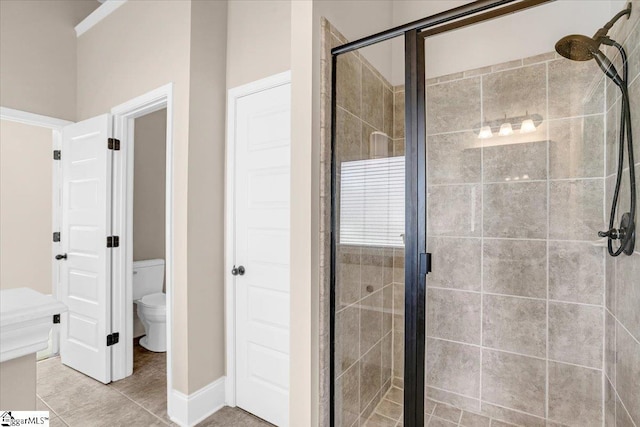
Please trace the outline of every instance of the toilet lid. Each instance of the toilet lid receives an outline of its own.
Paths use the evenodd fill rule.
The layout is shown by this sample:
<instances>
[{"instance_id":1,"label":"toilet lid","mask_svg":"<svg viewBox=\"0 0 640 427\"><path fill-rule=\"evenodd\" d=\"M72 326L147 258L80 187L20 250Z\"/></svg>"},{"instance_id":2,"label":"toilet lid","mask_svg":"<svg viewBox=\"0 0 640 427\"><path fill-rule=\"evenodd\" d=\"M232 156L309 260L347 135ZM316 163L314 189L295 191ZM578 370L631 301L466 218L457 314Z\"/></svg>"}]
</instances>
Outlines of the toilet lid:
<instances>
[{"instance_id":1,"label":"toilet lid","mask_svg":"<svg viewBox=\"0 0 640 427\"><path fill-rule=\"evenodd\" d=\"M162 293L155 293L153 294L146 295L140 300L143 305L149 306L160 307L160 306L164 307L166 304L166 294Z\"/></svg>"}]
</instances>

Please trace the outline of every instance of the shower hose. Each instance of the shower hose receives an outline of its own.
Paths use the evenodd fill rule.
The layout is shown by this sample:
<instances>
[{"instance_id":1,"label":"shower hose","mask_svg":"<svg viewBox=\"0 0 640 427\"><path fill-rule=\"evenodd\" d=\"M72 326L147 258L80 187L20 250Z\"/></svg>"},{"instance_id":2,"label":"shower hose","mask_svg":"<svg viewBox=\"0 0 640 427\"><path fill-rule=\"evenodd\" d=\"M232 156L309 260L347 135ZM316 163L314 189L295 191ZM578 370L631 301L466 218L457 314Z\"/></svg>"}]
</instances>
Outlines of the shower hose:
<instances>
[{"instance_id":1,"label":"shower hose","mask_svg":"<svg viewBox=\"0 0 640 427\"><path fill-rule=\"evenodd\" d=\"M605 43L615 47L620 53L623 64L623 77L621 82L617 82L612 79L616 85L620 88L622 95L622 104L620 122L618 157L618 164L616 181L609 221L609 230L605 232L599 232L599 237L608 237L608 251L611 256L616 257L624 252L630 255L634 249L628 250L634 237L636 212L636 188L633 145L633 141L630 106L630 99L628 89L628 70L627 55L623 46L612 40L608 39ZM618 205L621 184L624 166L624 159L625 137L626 135L629 169L630 193L630 210L627 227L619 230L614 227ZM617 239L622 240L619 248L614 248L613 243Z\"/></svg>"}]
</instances>

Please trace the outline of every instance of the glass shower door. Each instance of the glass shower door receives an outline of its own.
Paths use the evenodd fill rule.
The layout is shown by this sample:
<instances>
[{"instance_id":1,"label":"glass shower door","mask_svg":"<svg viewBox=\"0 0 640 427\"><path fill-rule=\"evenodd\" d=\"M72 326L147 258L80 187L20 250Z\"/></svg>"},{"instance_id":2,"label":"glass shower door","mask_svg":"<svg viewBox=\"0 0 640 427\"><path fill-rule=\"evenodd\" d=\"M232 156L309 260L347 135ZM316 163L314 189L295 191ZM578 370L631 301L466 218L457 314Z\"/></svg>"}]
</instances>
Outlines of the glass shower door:
<instances>
[{"instance_id":1,"label":"glass shower door","mask_svg":"<svg viewBox=\"0 0 640 427\"><path fill-rule=\"evenodd\" d=\"M390 52L390 41L370 48L339 55L336 63L333 203L334 229L334 335L333 368L334 390L334 425L346 427L365 425L395 425L401 422L403 412L404 310L404 184L405 180L404 157L404 85L392 83L391 64L374 60L380 52ZM346 42L332 26L329 33L334 45Z\"/></svg>"}]
</instances>

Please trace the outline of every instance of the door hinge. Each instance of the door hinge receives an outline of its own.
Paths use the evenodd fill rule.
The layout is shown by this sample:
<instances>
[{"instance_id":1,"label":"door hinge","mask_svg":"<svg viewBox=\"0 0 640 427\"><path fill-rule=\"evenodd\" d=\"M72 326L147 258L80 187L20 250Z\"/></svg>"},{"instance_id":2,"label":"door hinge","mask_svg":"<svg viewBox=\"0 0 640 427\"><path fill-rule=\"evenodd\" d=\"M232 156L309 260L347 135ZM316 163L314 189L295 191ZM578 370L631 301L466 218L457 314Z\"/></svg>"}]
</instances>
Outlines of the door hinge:
<instances>
[{"instance_id":1,"label":"door hinge","mask_svg":"<svg viewBox=\"0 0 640 427\"><path fill-rule=\"evenodd\" d=\"M419 256L419 272L421 275L425 275L431 272L431 253L420 253Z\"/></svg>"},{"instance_id":2,"label":"door hinge","mask_svg":"<svg viewBox=\"0 0 640 427\"><path fill-rule=\"evenodd\" d=\"M61 237L61 233L59 232L53 232L53 242L60 242Z\"/></svg>"},{"instance_id":3,"label":"door hinge","mask_svg":"<svg viewBox=\"0 0 640 427\"><path fill-rule=\"evenodd\" d=\"M119 333L116 332L108 335L107 336L107 346L111 346L118 343L119 341Z\"/></svg>"},{"instance_id":4,"label":"door hinge","mask_svg":"<svg viewBox=\"0 0 640 427\"><path fill-rule=\"evenodd\" d=\"M108 236L107 239L107 246L108 248L112 248L119 247L119 236Z\"/></svg>"},{"instance_id":5,"label":"door hinge","mask_svg":"<svg viewBox=\"0 0 640 427\"><path fill-rule=\"evenodd\" d=\"M54 314L53 317L53 323L55 324L59 324L60 322L60 314Z\"/></svg>"},{"instance_id":6,"label":"door hinge","mask_svg":"<svg viewBox=\"0 0 640 427\"><path fill-rule=\"evenodd\" d=\"M115 138L108 138L108 149L116 151L119 151L120 149L120 140Z\"/></svg>"},{"instance_id":7,"label":"door hinge","mask_svg":"<svg viewBox=\"0 0 640 427\"><path fill-rule=\"evenodd\" d=\"M61 160L61 150L53 150L53 159L56 160Z\"/></svg>"}]
</instances>

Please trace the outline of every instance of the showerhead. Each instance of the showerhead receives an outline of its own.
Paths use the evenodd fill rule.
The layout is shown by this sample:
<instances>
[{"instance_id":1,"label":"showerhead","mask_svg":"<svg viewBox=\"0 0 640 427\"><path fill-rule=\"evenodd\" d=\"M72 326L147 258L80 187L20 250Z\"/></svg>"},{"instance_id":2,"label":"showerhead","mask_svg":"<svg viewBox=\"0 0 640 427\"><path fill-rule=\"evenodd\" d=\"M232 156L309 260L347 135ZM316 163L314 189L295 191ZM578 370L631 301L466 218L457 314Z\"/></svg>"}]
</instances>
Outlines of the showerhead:
<instances>
[{"instance_id":1,"label":"showerhead","mask_svg":"<svg viewBox=\"0 0 640 427\"><path fill-rule=\"evenodd\" d=\"M600 45L609 39L601 38L598 41L594 38L582 35L569 35L558 41L555 46L556 51L565 58L576 61L588 61L594 58L604 73L615 82L618 86L622 85L623 81L612 63L600 49Z\"/></svg>"},{"instance_id":2,"label":"showerhead","mask_svg":"<svg viewBox=\"0 0 640 427\"><path fill-rule=\"evenodd\" d=\"M571 35L564 37L556 43L555 48L559 54L568 59L576 61L587 61L595 58L595 53L599 51L600 43L590 37L582 35Z\"/></svg>"},{"instance_id":3,"label":"showerhead","mask_svg":"<svg viewBox=\"0 0 640 427\"><path fill-rule=\"evenodd\" d=\"M584 35L572 35L566 36L557 42L555 46L556 51L565 58L576 61L588 61L594 58L604 73L615 82L616 85L622 87L623 81L612 63L600 49L600 45L605 44L618 46L618 44L607 36L608 32L617 20L624 16L630 17L632 7L630 2L627 8L617 14L603 27L597 31L593 37L589 37Z\"/></svg>"}]
</instances>

